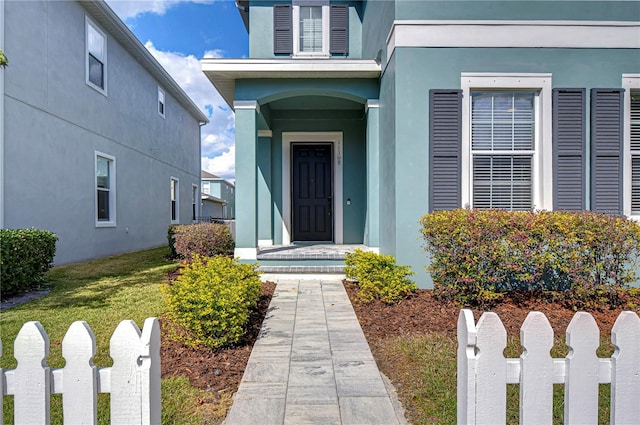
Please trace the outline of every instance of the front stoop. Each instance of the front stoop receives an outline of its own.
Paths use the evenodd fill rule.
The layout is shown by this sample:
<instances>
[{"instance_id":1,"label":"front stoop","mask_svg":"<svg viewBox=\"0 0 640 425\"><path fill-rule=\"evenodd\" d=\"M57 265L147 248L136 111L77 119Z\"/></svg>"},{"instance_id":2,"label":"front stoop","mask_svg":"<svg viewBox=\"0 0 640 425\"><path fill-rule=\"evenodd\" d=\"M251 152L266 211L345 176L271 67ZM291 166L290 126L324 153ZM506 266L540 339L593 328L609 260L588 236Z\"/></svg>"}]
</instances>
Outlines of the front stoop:
<instances>
[{"instance_id":1,"label":"front stoop","mask_svg":"<svg viewBox=\"0 0 640 425\"><path fill-rule=\"evenodd\" d=\"M319 244L317 245L296 245L261 247L257 256L257 260L260 265L259 270L264 273L281 274L344 274L344 261L346 254L359 248L365 250L368 248L363 245L341 245Z\"/></svg>"}]
</instances>

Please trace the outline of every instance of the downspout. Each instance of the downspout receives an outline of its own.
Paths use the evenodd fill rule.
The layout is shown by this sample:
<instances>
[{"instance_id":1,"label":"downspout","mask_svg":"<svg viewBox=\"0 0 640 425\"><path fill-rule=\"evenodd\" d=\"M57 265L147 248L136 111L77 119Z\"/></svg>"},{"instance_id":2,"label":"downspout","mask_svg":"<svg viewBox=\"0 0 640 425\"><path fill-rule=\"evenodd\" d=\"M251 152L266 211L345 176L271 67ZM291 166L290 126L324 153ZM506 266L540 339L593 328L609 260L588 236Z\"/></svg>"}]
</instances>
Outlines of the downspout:
<instances>
[{"instance_id":1,"label":"downspout","mask_svg":"<svg viewBox=\"0 0 640 425\"><path fill-rule=\"evenodd\" d=\"M4 83L5 71L4 67L0 66L0 228L4 228L4 186L5 182L4 175L4 137L5 133L4 124L4 114L5 92ZM0 0L0 50L5 51L5 15L4 11L5 7L5 0Z\"/></svg>"}]
</instances>

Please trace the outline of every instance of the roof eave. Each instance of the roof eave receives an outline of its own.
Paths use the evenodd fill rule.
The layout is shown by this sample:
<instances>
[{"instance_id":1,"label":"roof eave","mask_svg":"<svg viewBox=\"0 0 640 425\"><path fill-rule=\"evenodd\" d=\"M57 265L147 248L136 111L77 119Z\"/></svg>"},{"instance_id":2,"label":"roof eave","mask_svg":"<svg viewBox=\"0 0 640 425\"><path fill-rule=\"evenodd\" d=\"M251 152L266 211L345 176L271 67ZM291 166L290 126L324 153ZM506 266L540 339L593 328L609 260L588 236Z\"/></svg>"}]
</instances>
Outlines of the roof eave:
<instances>
[{"instance_id":1,"label":"roof eave","mask_svg":"<svg viewBox=\"0 0 640 425\"><path fill-rule=\"evenodd\" d=\"M208 118L178 84L158 62L108 5L104 0L88 0L80 2L91 15L98 22L107 29L110 34L123 45L123 46L146 70L157 79L164 89L177 99L180 104L195 118L201 123L209 123Z\"/></svg>"},{"instance_id":2,"label":"roof eave","mask_svg":"<svg viewBox=\"0 0 640 425\"><path fill-rule=\"evenodd\" d=\"M231 108L233 108L236 80L257 78L264 79L301 79L310 78L353 79L378 79L381 74L381 65L374 60L333 59L244 59L206 58L201 61L202 70Z\"/></svg>"}]
</instances>

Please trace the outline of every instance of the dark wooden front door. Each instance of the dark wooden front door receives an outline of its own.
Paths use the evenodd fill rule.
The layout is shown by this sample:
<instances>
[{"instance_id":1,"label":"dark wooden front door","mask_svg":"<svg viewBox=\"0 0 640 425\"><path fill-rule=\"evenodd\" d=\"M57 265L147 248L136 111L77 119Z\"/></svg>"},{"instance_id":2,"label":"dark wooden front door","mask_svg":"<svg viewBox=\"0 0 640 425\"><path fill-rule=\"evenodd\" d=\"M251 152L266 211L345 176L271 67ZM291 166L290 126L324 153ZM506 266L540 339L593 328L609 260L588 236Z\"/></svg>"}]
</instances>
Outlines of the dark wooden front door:
<instances>
[{"instance_id":1,"label":"dark wooden front door","mask_svg":"<svg viewBox=\"0 0 640 425\"><path fill-rule=\"evenodd\" d=\"M325 144L293 143L292 148L292 209L293 241L333 241L332 182L332 144Z\"/></svg>"}]
</instances>

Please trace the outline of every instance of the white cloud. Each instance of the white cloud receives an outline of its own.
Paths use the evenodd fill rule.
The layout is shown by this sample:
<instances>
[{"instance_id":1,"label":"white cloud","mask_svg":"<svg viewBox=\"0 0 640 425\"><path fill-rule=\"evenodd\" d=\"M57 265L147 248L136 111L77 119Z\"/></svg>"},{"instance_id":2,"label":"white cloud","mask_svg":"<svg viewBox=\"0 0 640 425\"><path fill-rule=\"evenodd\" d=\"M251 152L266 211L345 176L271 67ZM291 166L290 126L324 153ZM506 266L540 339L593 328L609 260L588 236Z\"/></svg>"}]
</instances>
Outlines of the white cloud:
<instances>
[{"instance_id":1,"label":"white cloud","mask_svg":"<svg viewBox=\"0 0 640 425\"><path fill-rule=\"evenodd\" d=\"M200 61L193 55L184 55L180 53L161 51L155 48L151 41L146 41L145 46L149 51L208 117L210 122L201 128L201 150L203 169L231 180L235 177L235 154L234 145L235 141L234 118L233 112L203 73L201 69ZM211 54L215 52L221 56L221 51L206 52Z\"/></svg>"},{"instance_id":2,"label":"white cloud","mask_svg":"<svg viewBox=\"0 0 640 425\"><path fill-rule=\"evenodd\" d=\"M220 155L215 157L202 157L201 165L202 169L231 181L235 181L235 146L231 146L228 150L224 152Z\"/></svg>"},{"instance_id":3,"label":"white cloud","mask_svg":"<svg viewBox=\"0 0 640 425\"><path fill-rule=\"evenodd\" d=\"M160 15L164 15L167 10L176 5L183 2L204 3L210 3L214 0L132 0L106 0L109 5L117 14L122 20L135 17L141 14L147 13L151 13Z\"/></svg>"}]
</instances>

